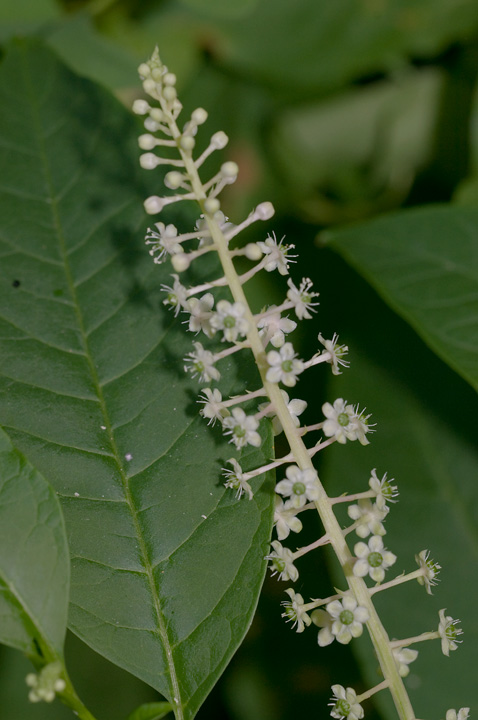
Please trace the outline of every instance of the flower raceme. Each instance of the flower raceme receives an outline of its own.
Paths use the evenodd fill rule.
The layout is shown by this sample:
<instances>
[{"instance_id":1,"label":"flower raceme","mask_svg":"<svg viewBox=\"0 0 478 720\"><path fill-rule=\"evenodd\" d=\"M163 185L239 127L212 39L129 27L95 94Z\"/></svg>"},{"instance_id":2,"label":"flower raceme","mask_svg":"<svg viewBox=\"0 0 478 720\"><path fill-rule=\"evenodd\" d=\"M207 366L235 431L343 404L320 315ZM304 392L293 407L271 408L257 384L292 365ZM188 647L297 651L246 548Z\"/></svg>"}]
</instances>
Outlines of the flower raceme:
<instances>
[{"instance_id":1,"label":"flower raceme","mask_svg":"<svg viewBox=\"0 0 478 720\"><path fill-rule=\"evenodd\" d=\"M428 559L428 550L417 555L418 570L384 583L385 575L397 557L384 547L385 521L397 492L385 473L380 481L373 469L367 491L329 499L312 462L316 454L335 442L339 445L355 441L366 446L374 428L364 410L342 398L322 404L323 418L314 424L302 425L299 416L307 409L305 401L287 395L310 369L319 364L329 364L334 375L349 367L346 345L339 345L336 333L330 340L318 334L321 349L309 360L300 359L289 338L301 320L312 320L319 303L310 278L303 278L297 285L289 276L283 301L253 313L244 288L249 280L262 271L288 276L290 264L295 261L294 246L270 233L260 242L230 243L253 223L270 221L275 211L270 202L262 202L244 219L235 225L223 213L219 196L225 187L235 182L240 168L228 159L211 178L201 178L204 160L227 147L228 137L222 130L213 134L204 152L195 153L196 135L207 119L207 112L199 107L180 125L181 104L177 96L175 75L161 62L157 49L149 61L138 67L144 90L152 101L136 100L132 110L143 117L146 132L139 137L140 163L144 169L167 168L164 178L165 192L146 198L144 208L152 216L179 202L195 202L198 214L194 229L183 232L165 219L147 230L145 241L155 264L170 262L173 270L171 285L163 285L164 303L195 338L184 360L184 370L204 386L198 400L201 414L215 430L219 427L240 456L230 458L223 470L224 485L235 493L239 503L243 495L253 501L254 479L268 471L286 466L276 487L275 525L277 536L267 557L272 571L281 580L295 582L300 574L294 562L325 544L330 545L342 566L347 589L334 596L307 602L292 588L288 588L283 615L299 633L313 622L320 627L318 642L324 647L335 640L346 645L368 626L384 677L384 681L359 697L353 689L334 684L331 717L357 720L365 715L360 702L388 687L401 720L415 717L402 679L417 653L404 647L416 640L390 642L371 601L374 593L415 578L430 593L440 566ZM257 365L257 386L250 391L226 399L214 384L221 380L221 364L230 355L248 352ZM261 446L261 423L271 421L275 434L283 434L290 451L262 467L244 471L240 463L243 448ZM310 545L292 551L280 542L303 529L302 514L310 510L318 513L325 534ZM211 253L216 254L221 268L219 275L194 287L182 279L192 265ZM455 621L441 613L439 631L425 635L440 637L445 652L457 648ZM348 514L353 523L343 530L334 514L335 505L349 501ZM354 530L359 539L351 552L345 537ZM236 267L236 257L252 264L241 275ZM304 441L316 432L320 435L312 443ZM368 577L377 584L370 588L365 581ZM461 709L458 720L466 717Z\"/></svg>"}]
</instances>

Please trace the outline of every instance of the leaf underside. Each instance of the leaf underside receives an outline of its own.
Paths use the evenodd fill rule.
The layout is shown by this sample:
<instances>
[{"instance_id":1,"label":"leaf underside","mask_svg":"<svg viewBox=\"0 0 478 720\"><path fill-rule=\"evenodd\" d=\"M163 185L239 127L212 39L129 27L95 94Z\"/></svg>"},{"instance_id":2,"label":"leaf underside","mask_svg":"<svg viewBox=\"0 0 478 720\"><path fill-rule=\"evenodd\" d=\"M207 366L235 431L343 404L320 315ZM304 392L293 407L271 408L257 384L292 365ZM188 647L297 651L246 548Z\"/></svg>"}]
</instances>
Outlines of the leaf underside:
<instances>
[{"instance_id":1,"label":"leaf underside","mask_svg":"<svg viewBox=\"0 0 478 720\"><path fill-rule=\"evenodd\" d=\"M250 623L264 575L266 554L272 519L272 494L267 482L256 481L254 501L238 500L223 487L220 468L235 452L217 429L208 427L198 416L198 385L184 377L182 359L191 349L191 335L162 306L161 281L170 284L168 273L152 263L143 245L144 227L142 200L149 192L137 168L136 125L127 112L102 89L68 72L50 52L32 42L14 43L1 67L0 100L3 109L0 125L2 196L0 239L0 421L12 439L54 486L63 504L72 561L70 628L102 655L146 681L169 699L178 718L192 718L242 639ZM243 453L242 464L255 466L272 454L270 433L266 427L262 451ZM231 391L244 369L232 359L223 369L224 391Z\"/></svg>"}]
</instances>

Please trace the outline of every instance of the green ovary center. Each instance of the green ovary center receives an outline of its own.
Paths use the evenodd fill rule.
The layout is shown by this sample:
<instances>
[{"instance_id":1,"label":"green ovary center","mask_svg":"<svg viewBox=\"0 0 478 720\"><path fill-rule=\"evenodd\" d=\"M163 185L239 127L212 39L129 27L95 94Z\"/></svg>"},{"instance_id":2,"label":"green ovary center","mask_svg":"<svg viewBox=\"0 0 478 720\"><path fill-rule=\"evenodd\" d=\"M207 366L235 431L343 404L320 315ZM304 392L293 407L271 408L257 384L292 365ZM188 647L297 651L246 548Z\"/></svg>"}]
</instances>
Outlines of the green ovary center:
<instances>
[{"instance_id":1,"label":"green ovary center","mask_svg":"<svg viewBox=\"0 0 478 720\"><path fill-rule=\"evenodd\" d=\"M275 558L274 561L274 565L277 571L281 573L285 570L286 565L284 560L280 558Z\"/></svg>"},{"instance_id":2,"label":"green ovary center","mask_svg":"<svg viewBox=\"0 0 478 720\"><path fill-rule=\"evenodd\" d=\"M229 329L235 327L236 321L236 319L232 316L226 316L224 319L224 327Z\"/></svg>"},{"instance_id":3,"label":"green ovary center","mask_svg":"<svg viewBox=\"0 0 478 720\"><path fill-rule=\"evenodd\" d=\"M304 484L305 483L297 482L293 484L292 489L293 494L298 495L303 495L305 492L306 488Z\"/></svg>"},{"instance_id":4,"label":"green ovary center","mask_svg":"<svg viewBox=\"0 0 478 720\"><path fill-rule=\"evenodd\" d=\"M383 562L383 558L381 554L378 552L373 552L369 554L368 559L368 564L372 567L376 568L381 566Z\"/></svg>"},{"instance_id":5,"label":"green ovary center","mask_svg":"<svg viewBox=\"0 0 478 720\"><path fill-rule=\"evenodd\" d=\"M288 373L292 372L293 368L293 361L291 360L285 360L284 362L283 360L281 367L284 372Z\"/></svg>"},{"instance_id":6,"label":"green ovary center","mask_svg":"<svg viewBox=\"0 0 478 720\"><path fill-rule=\"evenodd\" d=\"M347 717L350 712L350 705L346 700L342 699L341 699L336 703L335 708L338 712L345 717Z\"/></svg>"},{"instance_id":7,"label":"green ovary center","mask_svg":"<svg viewBox=\"0 0 478 720\"><path fill-rule=\"evenodd\" d=\"M204 370L204 363L200 361L197 361L194 365L195 370L199 373L202 373Z\"/></svg>"},{"instance_id":8,"label":"green ovary center","mask_svg":"<svg viewBox=\"0 0 478 720\"><path fill-rule=\"evenodd\" d=\"M342 427L346 427L349 423L350 422L350 418L348 414L346 413L340 413L337 418L338 422Z\"/></svg>"},{"instance_id":9,"label":"green ovary center","mask_svg":"<svg viewBox=\"0 0 478 720\"><path fill-rule=\"evenodd\" d=\"M237 437L243 437L246 435L246 431L242 426L238 425L237 424L234 428L234 435Z\"/></svg>"},{"instance_id":10,"label":"green ovary center","mask_svg":"<svg viewBox=\"0 0 478 720\"><path fill-rule=\"evenodd\" d=\"M339 617L340 621L345 625L351 625L354 620L354 615L352 611L348 610L344 610L340 613Z\"/></svg>"}]
</instances>

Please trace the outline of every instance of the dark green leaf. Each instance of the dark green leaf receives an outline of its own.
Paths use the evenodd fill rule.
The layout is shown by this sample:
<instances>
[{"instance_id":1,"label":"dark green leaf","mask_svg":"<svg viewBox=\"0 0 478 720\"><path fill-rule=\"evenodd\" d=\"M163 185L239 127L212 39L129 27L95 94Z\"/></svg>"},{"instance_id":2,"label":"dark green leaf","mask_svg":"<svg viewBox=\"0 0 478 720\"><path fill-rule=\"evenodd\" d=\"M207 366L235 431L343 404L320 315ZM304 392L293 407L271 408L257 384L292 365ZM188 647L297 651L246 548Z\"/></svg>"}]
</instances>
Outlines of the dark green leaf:
<instances>
[{"instance_id":1,"label":"dark green leaf","mask_svg":"<svg viewBox=\"0 0 478 720\"><path fill-rule=\"evenodd\" d=\"M143 705L135 710L128 718L128 720L160 720L173 710L170 704L165 702L160 702L156 703L151 703Z\"/></svg>"},{"instance_id":2,"label":"dark green leaf","mask_svg":"<svg viewBox=\"0 0 478 720\"><path fill-rule=\"evenodd\" d=\"M52 488L12 445L7 435L0 429L0 642L21 650L30 656L38 658L40 652L49 663L58 656L62 656L67 620L69 583L69 557L64 524L59 502Z\"/></svg>"},{"instance_id":3,"label":"dark green leaf","mask_svg":"<svg viewBox=\"0 0 478 720\"><path fill-rule=\"evenodd\" d=\"M431 207L393 215L328 235L332 239L331 247L336 250L372 284L391 307L411 325L437 354L474 387L478 390L478 210L474 208L444 207Z\"/></svg>"},{"instance_id":4,"label":"dark green leaf","mask_svg":"<svg viewBox=\"0 0 478 720\"><path fill-rule=\"evenodd\" d=\"M72 555L71 628L94 649L155 687L174 705L177 718L192 718L250 626L263 578L272 517L272 494L260 479L254 485L254 501L238 500L222 484L220 467L234 453L219 432L198 417L198 385L184 376L182 359L191 348L192 336L162 306L161 282L170 283L168 272L153 264L143 244L143 198L152 191L141 186L135 123L117 102L98 87L69 73L48 51L23 41L12 48L2 66L0 140L5 149L1 171L4 194L1 216L0 324L1 338L0 420L35 465L48 475L62 499ZM245 368L232 360L224 366L224 391L243 387ZM269 436L261 452L244 453L241 463L257 465L272 454Z\"/></svg>"}]
</instances>

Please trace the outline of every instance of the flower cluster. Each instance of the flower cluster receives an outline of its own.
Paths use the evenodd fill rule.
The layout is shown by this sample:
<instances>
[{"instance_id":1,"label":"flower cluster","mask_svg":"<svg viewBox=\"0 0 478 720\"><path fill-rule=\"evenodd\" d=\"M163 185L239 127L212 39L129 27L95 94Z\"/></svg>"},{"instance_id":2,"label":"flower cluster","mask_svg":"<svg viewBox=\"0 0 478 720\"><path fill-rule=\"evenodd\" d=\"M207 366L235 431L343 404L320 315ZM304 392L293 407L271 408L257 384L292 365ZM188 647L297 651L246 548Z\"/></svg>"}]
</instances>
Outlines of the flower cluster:
<instances>
[{"instance_id":1,"label":"flower cluster","mask_svg":"<svg viewBox=\"0 0 478 720\"><path fill-rule=\"evenodd\" d=\"M273 576L292 583L300 577L296 563L303 555L329 543L343 568L348 588L328 598L305 602L301 594L288 587L282 615L300 633L313 623L319 627L318 644L325 647L335 641L345 645L362 634L364 626L373 622L371 636L385 675L384 681L359 697L353 689L333 684L332 718L358 720L364 716L361 701L388 687L397 707L411 707L403 681L418 653L407 646L425 639L440 638L445 655L459 644L456 622L441 610L439 630L409 639L390 641L372 606L373 594L415 578L430 594L440 568L425 549L417 555L418 570L384 582L387 574L398 558L384 546L385 522L398 491L385 472L381 480L373 469L366 491L329 499L312 462L315 454L334 443L341 445L354 441L366 446L375 427L365 410L341 397L323 404L319 422L302 425L301 418L308 404L289 395L309 369L325 362L336 376L349 366L347 345L339 344L337 333L330 340L318 334L320 349L308 360L301 359L290 338L299 321L312 319L319 304L310 278L304 278L297 284L289 276L283 301L252 313L243 286L260 271L288 276L290 264L295 261L294 246L270 233L263 240L232 247L229 242L254 222L270 220L275 211L269 202L260 203L240 224L234 224L222 213L219 194L238 177L238 166L230 160L222 163L218 172L204 181L199 174L204 162L213 152L226 148L229 138L221 131L213 134L205 150L195 158L196 134L207 118L206 110L197 107L182 126L177 124L182 107L177 97L175 76L163 65L157 52L139 68L144 90L155 101L137 100L132 109L144 118L145 133L139 137L141 167L150 171L159 166L169 167L163 179L168 192L145 199L145 211L153 216L175 202L194 201L199 211L193 231L181 232L175 225L157 221L147 232L145 241L156 264L170 261L173 269L171 285L163 285L164 305L182 318L187 329L195 338L184 360L184 370L204 386L199 394L200 413L211 426L217 426L239 454L248 446L261 447L264 418L271 422L274 434L283 434L290 451L265 466L245 471L236 457L231 457L223 471L223 484L240 498L254 499L253 479L279 467L274 519L277 536L267 557ZM252 353L258 371L255 387L240 395L223 398L219 384L224 360L235 353ZM315 542L294 551L282 545L282 541L303 529L302 514L311 510L319 515L325 533ZM191 287L182 278L193 262L210 253L216 253L222 269L218 277ZM348 502L347 513L352 523L343 530L335 514L335 506ZM251 267L240 275L234 263L239 256L250 262ZM465 720L467 709L462 707L457 716L448 711L446 720ZM354 531L359 541L349 546L346 537ZM315 432L320 434L312 443L306 442Z\"/></svg>"},{"instance_id":2,"label":"flower cluster","mask_svg":"<svg viewBox=\"0 0 478 720\"><path fill-rule=\"evenodd\" d=\"M28 698L32 703L41 702L41 701L51 703L55 698L56 694L64 691L66 687L65 680L61 677L63 669L61 663L57 662L53 662L44 666L38 674L30 673L26 676L25 681L30 688Z\"/></svg>"}]
</instances>

